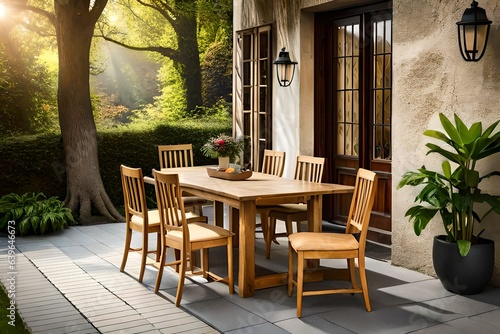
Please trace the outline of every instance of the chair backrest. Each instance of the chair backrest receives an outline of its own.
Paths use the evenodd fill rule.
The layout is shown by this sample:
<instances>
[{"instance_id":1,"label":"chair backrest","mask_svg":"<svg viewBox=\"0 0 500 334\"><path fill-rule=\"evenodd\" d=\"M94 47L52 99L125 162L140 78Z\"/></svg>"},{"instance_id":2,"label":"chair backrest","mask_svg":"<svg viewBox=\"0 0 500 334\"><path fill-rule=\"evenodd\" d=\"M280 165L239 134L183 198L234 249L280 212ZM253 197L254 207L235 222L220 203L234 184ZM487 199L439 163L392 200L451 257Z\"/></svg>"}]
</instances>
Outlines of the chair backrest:
<instances>
[{"instance_id":1,"label":"chair backrest","mask_svg":"<svg viewBox=\"0 0 500 334\"><path fill-rule=\"evenodd\" d=\"M295 169L294 179L299 180L311 182L320 183L322 178L325 158L320 157L316 157L304 156L299 155L297 157Z\"/></svg>"},{"instance_id":2,"label":"chair backrest","mask_svg":"<svg viewBox=\"0 0 500 334\"><path fill-rule=\"evenodd\" d=\"M145 224L147 227L147 206L142 168L133 168L122 165L120 167L124 199L124 203L127 222L133 214L144 219Z\"/></svg>"},{"instance_id":3,"label":"chair backrest","mask_svg":"<svg viewBox=\"0 0 500 334\"><path fill-rule=\"evenodd\" d=\"M193 153L192 144L181 144L177 145L159 145L158 149L160 168L169 168L186 167L190 167L194 166Z\"/></svg>"},{"instance_id":4,"label":"chair backrest","mask_svg":"<svg viewBox=\"0 0 500 334\"><path fill-rule=\"evenodd\" d=\"M284 169L285 156L285 152L270 150L265 149L264 152L263 162L261 172L267 174L269 174L281 177L283 175Z\"/></svg>"},{"instance_id":5,"label":"chair backrest","mask_svg":"<svg viewBox=\"0 0 500 334\"><path fill-rule=\"evenodd\" d=\"M178 174L171 174L163 173L153 170L153 173L155 181L155 186L158 209L160 214L161 229L163 233L173 230L183 230L183 232L187 232L187 228L183 229L183 226L186 226L186 219L179 180Z\"/></svg>"},{"instance_id":6,"label":"chair backrest","mask_svg":"<svg viewBox=\"0 0 500 334\"><path fill-rule=\"evenodd\" d=\"M377 187L378 177L374 172L360 168L358 171L356 179L355 187L347 220L346 233L360 233L360 247L364 247L370 219L371 211L373 207Z\"/></svg>"}]
</instances>

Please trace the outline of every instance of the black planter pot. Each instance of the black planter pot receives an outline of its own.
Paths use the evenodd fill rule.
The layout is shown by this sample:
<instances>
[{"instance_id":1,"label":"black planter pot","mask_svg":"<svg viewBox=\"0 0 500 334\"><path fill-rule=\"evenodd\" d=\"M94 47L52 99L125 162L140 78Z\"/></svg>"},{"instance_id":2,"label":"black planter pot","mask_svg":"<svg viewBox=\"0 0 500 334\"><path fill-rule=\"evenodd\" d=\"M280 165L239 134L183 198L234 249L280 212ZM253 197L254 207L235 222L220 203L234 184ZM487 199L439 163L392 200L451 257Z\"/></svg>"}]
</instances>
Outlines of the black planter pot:
<instances>
[{"instance_id":1,"label":"black planter pot","mask_svg":"<svg viewBox=\"0 0 500 334\"><path fill-rule=\"evenodd\" d=\"M454 293L467 295L481 293L490 280L493 272L494 264L494 241L487 239L479 238L477 244L471 246L469 254L465 257L461 256L456 243L450 243L446 241L446 236L442 235L434 237L433 250L433 262L435 271L443 286L447 290Z\"/></svg>"}]
</instances>

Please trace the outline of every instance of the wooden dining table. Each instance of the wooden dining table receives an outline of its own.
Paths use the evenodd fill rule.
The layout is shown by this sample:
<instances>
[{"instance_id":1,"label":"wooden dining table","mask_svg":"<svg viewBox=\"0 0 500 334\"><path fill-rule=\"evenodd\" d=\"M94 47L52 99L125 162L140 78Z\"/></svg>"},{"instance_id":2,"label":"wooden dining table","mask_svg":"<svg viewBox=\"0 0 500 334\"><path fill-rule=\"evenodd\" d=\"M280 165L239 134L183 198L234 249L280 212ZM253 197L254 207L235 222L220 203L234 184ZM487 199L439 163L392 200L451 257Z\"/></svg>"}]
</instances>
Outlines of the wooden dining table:
<instances>
[{"instance_id":1,"label":"wooden dining table","mask_svg":"<svg viewBox=\"0 0 500 334\"><path fill-rule=\"evenodd\" d=\"M352 193L354 188L346 185L306 182L255 172L246 180L236 181L210 177L207 172L207 166L195 166L197 167L174 168L162 169L161 172L178 174L182 190L194 195L215 201L214 219L217 225L223 226L223 204L239 211L238 218L239 255L238 290L239 297L252 297L255 290L285 284L287 273L280 273L263 276L255 277L255 243L256 209L257 205L269 205L291 203L307 203L309 226L314 231L321 231L322 221L322 196L328 194L339 194Z\"/></svg>"}]
</instances>

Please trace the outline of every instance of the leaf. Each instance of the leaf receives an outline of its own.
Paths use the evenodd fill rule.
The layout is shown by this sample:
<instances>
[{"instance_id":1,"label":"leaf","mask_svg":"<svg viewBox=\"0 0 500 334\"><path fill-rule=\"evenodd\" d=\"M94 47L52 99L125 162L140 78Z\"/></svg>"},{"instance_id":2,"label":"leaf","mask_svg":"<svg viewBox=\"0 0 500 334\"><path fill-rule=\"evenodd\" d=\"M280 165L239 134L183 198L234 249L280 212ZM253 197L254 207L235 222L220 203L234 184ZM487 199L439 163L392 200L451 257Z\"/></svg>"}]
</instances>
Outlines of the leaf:
<instances>
[{"instance_id":1,"label":"leaf","mask_svg":"<svg viewBox=\"0 0 500 334\"><path fill-rule=\"evenodd\" d=\"M443 173L446 178L449 179L451 178L451 166L448 160L444 160L442 164Z\"/></svg>"},{"instance_id":2,"label":"leaf","mask_svg":"<svg viewBox=\"0 0 500 334\"><path fill-rule=\"evenodd\" d=\"M448 143L450 142L450 138L448 137L443 133L439 131L435 130L425 130L423 134L430 137L443 141L446 143Z\"/></svg>"},{"instance_id":3,"label":"leaf","mask_svg":"<svg viewBox=\"0 0 500 334\"><path fill-rule=\"evenodd\" d=\"M426 153L429 154L433 152L434 152L439 154L455 163L460 164L463 160L463 159L460 154L453 153L442 148L436 145L431 143L427 143L426 145L430 150Z\"/></svg>"},{"instance_id":4,"label":"leaf","mask_svg":"<svg viewBox=\"0 0 500 334\"><path fill-rule=\"evenodd\" d=\"M435 215L439 211L436 209L430 209L419 205L411 208L405 213L405 216L410 216L410 222L413 220L414 231L417 236L419 236L424 228L426 227L429 222Z\"/></svg>"},{"instance_id":5,"label":"leaf","mask_svg":"<svg viewBox=\"0 0 500 334\"><path fill-rule=\"evenodd\" d=\"M460 254L463 257L467 256L468 252L469 253L471 246L471 242L466 240L458 240L457 242Z\"/></svg>"},{"instance_id":6,"label":"leaf","mask_svg":"<svg viewBox=\"0 0 500 334\"><path fill-rule=\"evenodd\" d=\"M19 226L19 231L21 236L27 235L31 227L30 223L28 219L29 218L24 218L24 219L20 221Z\"/></svg>"},{"instance_id":7,"label":"leaf","mask_svg":"<svg viewBox=\"0 0 500 334\"><path fill-rule=\"evenodd\" d=\"M461 147L463 144L462 139L458 131L448 118L442 113L439 114L439 115L441 123L444 129L450 138L452 142L454 142L460 145Z\"/></svg>"}]
</instances>

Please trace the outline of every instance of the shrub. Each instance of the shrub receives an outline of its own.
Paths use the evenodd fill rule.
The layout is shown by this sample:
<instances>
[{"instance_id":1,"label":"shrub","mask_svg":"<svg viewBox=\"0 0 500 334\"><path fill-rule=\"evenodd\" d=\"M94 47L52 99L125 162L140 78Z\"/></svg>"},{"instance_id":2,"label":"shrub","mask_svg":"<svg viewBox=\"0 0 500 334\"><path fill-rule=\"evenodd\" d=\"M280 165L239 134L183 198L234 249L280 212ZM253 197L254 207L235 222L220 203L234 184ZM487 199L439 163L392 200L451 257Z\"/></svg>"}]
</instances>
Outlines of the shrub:
<instances>
[{"instance_id":1,"label":"shrub","mask_svg":"<svg viewBox=\"0 0 500 334\"><path fill-rule=\"evenodd\" d=\"M11 193L0 198L0 213L3 217L0 221L0 230L5 230L9 221L16 221L16 234L23 236L29 234L44 234L48 232L53 232L64 229L69 225L73 225L76 223L71 211L69 208L64 207L62 202L55 197L48 198L42 193L26 193L22 195Z\"/></svg>"}]
</instances>

